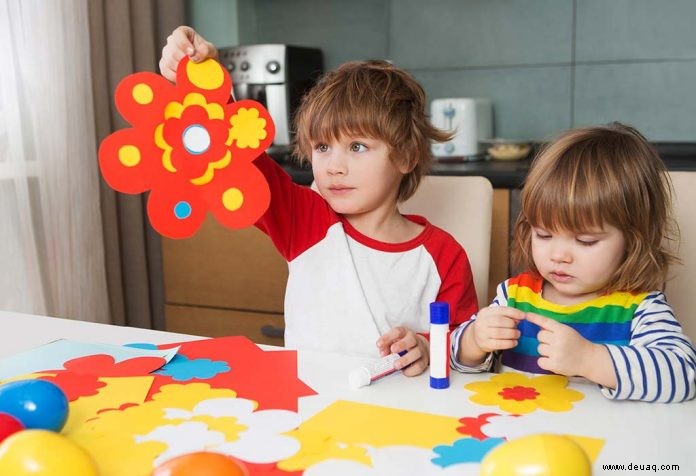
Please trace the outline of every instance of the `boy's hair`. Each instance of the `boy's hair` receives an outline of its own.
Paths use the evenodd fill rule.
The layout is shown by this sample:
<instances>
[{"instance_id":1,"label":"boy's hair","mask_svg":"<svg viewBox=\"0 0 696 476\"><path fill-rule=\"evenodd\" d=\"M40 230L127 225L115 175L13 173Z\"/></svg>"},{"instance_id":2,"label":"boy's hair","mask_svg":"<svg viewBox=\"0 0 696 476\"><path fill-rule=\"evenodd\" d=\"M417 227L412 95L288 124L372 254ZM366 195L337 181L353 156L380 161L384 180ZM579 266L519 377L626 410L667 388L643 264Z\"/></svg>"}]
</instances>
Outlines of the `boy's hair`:
<instances>
[{"instance_id":1,"label":"boy's hair","mask_svg":"<svg viewBox=\"0 0 696 476\"><path fill-rule=\"evenodd\" d=\"M531 254L532 226L552 231L564 230L579 233L602 228L603 224L610 224L622 231L626 242L626 251L622 263L600 292L609 293L615 291L644 292L662 288L667 277L668 265L678 260L665 246L676 241L678 230L671 214L671 185L663 162L655 150L639 132L632 127L615 122L605 127L590 127L568 131L544 148L536 158L526 179L521 195L521 209L515 228L512 250L512 262L538 273Z\"/></svg>"},{"instance_id":2,"label":"boy's hair","mask_svg":"<svg viewBox=\"0 0 696 476\"><path fill-rule=\"evenodd\" d=\"M311 161L312 148L319 142L331 142L339 139L344 135L362 136L383 141L389 146L389 159L397 165L406 165L409 171L400 182L397 200L402 202L412 196L429 167L432 160L430 141L442 142L450 139L451 135L431 126L425 113L425 94L423 89L411 75L387 62L378 60L347 62L335 70L325 74L303 99L294 118L296 132L294 153L303 162Z\"/></svg>"}]
</instances>

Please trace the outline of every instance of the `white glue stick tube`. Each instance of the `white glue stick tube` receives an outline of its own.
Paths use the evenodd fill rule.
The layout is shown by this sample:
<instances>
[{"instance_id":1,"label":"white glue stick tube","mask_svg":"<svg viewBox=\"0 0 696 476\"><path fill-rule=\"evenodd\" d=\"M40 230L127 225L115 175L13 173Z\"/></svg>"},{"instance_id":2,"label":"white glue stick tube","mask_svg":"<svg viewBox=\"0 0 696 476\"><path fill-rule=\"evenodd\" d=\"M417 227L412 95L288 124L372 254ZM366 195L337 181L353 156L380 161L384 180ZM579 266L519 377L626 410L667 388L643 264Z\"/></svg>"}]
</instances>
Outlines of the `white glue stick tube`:
<instances>
[{"instance_id":1,"label":"white glue stick tube","mask_svg":"<svg viewBox=\"0 0 696 476\"><path fill-rule=\"evenodd\" d=\"M349 375L349 380L350 386L354 389L369 385L374 381L393 373L398 370L394 366L396 362L405 352L399 354L393 353L352 370Z\"/></svg>"},{"instance_id":2,"label":"white glue stick tube","mask_svg":"<svg viewBox=\"0 0 696 476\"><path fill-rule=\"evenodd\" d=\"M430 303L430 387L436 389L444 389L449 387L449 304L445 302L436 302Z\"/></svg>"}]
</instances>

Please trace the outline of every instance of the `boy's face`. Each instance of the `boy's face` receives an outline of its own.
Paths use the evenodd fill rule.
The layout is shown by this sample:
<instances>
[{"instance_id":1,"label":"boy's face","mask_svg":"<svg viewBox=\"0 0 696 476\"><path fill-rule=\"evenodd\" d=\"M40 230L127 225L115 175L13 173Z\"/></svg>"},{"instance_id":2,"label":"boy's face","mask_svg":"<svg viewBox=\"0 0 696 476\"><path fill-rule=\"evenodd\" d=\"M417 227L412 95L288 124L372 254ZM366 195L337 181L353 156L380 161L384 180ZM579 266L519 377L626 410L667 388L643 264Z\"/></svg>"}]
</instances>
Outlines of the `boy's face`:
<instances>
[{"instance_id":1,"label":"boy's face","mask_svg":"<svg viewBox=\"0 0 696 476\"><path fill-rule=\"evenodd\" d=\"M312 168L316 184L321 194L335 212L347 216L363 214L378 210L389 210L395 206L399 185L404 174L389 158L389 146L381 140L367 138L343 136L333 143L315 143L312 152Z\"/></svg>"},{"instance_id":2,"label":"boy's face","mask_svg":"<svg viewBox=\"0 0 696 476\"><path fill-rule=\"evenodd\" d=\"M552 232L539 227L532 228L532 256L537 269L546 282L543 293L545 299L557 304L572 304L585 301L597 296L599 291L605 287L623 261L626 247L624 235L617 227L606 224L601 230L595 230L584 233L576 233L565 230Z\"/></svg>"}]
</instances>

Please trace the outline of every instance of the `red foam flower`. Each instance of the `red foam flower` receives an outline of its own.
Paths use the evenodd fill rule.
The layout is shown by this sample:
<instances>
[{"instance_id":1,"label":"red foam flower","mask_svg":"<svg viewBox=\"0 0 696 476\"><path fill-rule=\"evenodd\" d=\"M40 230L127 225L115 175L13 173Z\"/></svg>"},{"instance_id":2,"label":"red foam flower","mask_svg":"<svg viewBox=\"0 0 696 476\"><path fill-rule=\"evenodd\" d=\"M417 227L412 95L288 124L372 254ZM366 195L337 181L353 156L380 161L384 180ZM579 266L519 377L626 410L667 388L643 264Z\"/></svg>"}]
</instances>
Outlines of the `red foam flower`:
<instances>
[{"instance_id":1,"label":"red foam flower","mask_svg":"<svg viewBox=\"0 0 696 476\"><path fill-rule=\"evenodd\" d=\"M73 401L82 396L97 395L98 389L106 386L104 382L99 381L99 377L111 377L142 376L160 368L165 363L165 359L158 357L138 357L115 363L113 356L102 354L97 354L77 358L66 361L63 365L63 369L52 370L46 371L56 374L52 376L42 376L41 379L51 381L60 387L66 395L69 401Z\"/></svg>"},{"instance_id":2,"label":"red foam flower","mask_svg":"<svg viewBox=\"0 0 696 476\"><path fill-rule=\"evenodd\" d=\"M99 149L100 168L106 182L117 191L133 194L149 191L147 210L152 225L160 234L173 238L186 238L196 233L209 211L222 225L235 229L252 225L263 215L270 202L270 190L264 177L252 161L272 143L275 131L271 116L261 104L248 100L228 103L232 82L226 70L213 59L194 64L185 56L178 65L176 86L155 73L143 72L129 75L120 82L115 93L116 107L132 127L117 131L105 138Z\"/></svg>"},{"instance_id":3,"label":"red foam flower","mask_svg":"<svg viewBox=\"0 0 696 476\"><path fill-rule=\"evenodd\" d=\"M505 387L498 393L503 399L510 400L522 401L527 400L533 400L537 398L540 394L535 388L522 386L516 386L512 387Z\"/></svg>"},{"instance_id":4,"label":"red foam flower","mask_svg":"<svg viewBox=\"0 0 696 476\"><path fill-rule=\"evenodd\" d=\"M500 414L494 413L485 413L475 417L464 417L459 419L459 422L463 424L459 428L458 426L457 431L465 435L468 435L481 441L488 438L488 436L484 434L481 428L488 423L489 418L493 416L497 416Z\"/></svg>"},{"instance_id":5,"label":"red foam flower","mask_svg":"<svg viewBox=\"0 0 696 476\"><path fill-rule=\"evenodd\" d=\"M53 376L41 376L40 379L52 382L58 386L64 393L69 401L74 401L83 396L92 396L97 394L99 389L107 385L106 383L99 381L99 377L94 375L78 374L67 372L59 373Z\"/></svg>"}]
</instances>

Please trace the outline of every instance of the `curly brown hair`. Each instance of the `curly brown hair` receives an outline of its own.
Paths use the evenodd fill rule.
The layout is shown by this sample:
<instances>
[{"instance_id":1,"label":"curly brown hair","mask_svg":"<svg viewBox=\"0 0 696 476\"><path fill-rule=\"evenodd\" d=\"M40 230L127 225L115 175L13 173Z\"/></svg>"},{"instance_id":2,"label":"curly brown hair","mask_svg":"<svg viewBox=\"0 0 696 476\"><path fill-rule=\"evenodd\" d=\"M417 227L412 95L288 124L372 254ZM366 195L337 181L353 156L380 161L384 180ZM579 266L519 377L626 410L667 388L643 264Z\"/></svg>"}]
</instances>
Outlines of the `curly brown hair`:
<instances>
[{"instance_id":1,"label":"curly brown hair","mask_svg":"<svg viewBox=\"0 0 696 476\"><path fill-rule=\"evenodd\" d=\"M581 128L568 131L549 144L537 155L527 176L521 195L521 210L516 223L512 247L512 264L537 272L531 253L532 227L539 227L553 231L563 230L580 233L610 224L623 232L626 244L626 253L623 261L602 291L608 293L615 291L644 292L663 288L667 275L669 265L678 260L670 249L678 240L678 228L673 218L671 205L672 187L663 162L656 151L635 128L619 123L613 123L607 126Z\"/></svg>"},{"instance_id":2,"label":"curly brown hair","mask_svg":"<svg viewBox=\"0 0 696 476\"><path fill-rule=\"evenodd\" d=\"M388 145L390 161L398 165L405 165L408 172L401 180L397 197L398 201L404 201L414 194L423 175L427 174L432 160L430 141L444 142L450 139L451 135L432 126L425 112L425 94L423 89L411 75L387 62L379 60L349 62L324 75L302 100L294 119L296 135L294 153L303 162L310 162L313 146L318 142L333 142L345 135L366 137L383 141Z\"/></svg>"}]
</instances>

